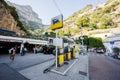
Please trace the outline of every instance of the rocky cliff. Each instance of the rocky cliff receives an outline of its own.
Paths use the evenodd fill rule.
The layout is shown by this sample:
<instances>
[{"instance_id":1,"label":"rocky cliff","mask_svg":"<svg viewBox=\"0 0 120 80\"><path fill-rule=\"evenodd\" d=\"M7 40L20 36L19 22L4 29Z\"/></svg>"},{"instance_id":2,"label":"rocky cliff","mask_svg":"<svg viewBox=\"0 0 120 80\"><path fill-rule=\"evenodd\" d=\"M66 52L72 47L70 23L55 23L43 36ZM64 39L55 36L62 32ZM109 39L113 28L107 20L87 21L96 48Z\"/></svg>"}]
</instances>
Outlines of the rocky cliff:
<instances>
[{"instance_id":1,"label":"rocky cliff","mask_svg":"<svg viewBox=\"0 0 120 80\"><path fill-rule=\"evenodd\" d=\"M0 0L0 29L4 32L1 32L1 34L5 32L3 31L13 32L17 33L14 35L19 35L19 36L23 34L25 34L25 32L18 26L18 22L16 21L14 16L11 14L13 11L13 9L16 9L13 7L8 5L4 0Z\"/></svg>"},{"instance_id":2,"label":"rocky cliff","mask_svg":"<svg viewBox=\"0 0 120 80\"><path fill-rule=\"evenodd\" d=\"M8 1L7 3L10 5L11 5L15 7L16 7L16 9L20 18L20 19L24 24L28 26L32 29L35 30L33 29L38 29L42 27L43 27L42 21L38 16L38 14L33 11L31 6L27 5L20 5L13 3L12 3Z\"/></svg>"}]
</instances>

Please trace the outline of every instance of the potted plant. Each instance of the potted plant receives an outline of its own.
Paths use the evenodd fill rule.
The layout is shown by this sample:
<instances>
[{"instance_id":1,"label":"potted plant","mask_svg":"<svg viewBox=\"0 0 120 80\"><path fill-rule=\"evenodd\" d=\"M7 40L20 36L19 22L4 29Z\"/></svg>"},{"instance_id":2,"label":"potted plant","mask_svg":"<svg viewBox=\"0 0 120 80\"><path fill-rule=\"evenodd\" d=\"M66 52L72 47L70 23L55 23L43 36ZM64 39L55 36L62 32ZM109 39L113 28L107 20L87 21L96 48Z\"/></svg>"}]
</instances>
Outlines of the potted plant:
<instances>
[{"instance_id":1,"label":"potted plant","mask_svg":"<svg viewBox=\"0 0 120 80\"><path fill-rule=\"evenodd\" d=\"M120 48L116 47L113 48L114 56L112 57L117 58L118 58L119 52L120 52Z\"/></svg>"}]
</instances>

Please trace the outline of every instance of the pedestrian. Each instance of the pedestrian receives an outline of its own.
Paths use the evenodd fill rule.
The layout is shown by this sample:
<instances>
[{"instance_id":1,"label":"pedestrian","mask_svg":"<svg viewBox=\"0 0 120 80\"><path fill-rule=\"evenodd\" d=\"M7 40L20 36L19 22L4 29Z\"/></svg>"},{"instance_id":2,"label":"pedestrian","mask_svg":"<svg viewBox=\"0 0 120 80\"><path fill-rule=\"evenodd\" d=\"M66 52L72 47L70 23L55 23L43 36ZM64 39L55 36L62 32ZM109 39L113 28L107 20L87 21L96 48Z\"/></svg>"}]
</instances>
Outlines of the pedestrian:
<instances>
[{"instance_id":1,"label":"pedestrian","mask_svg":"<svg viewBox=\"0 0 120 80\"><path fill-rule=\"evenodd\" d=\"M24 56L24 47L22 47L21 54L21 56Z\"/></svg>"},{"instance_id":2,"label":"pedestrian","mask_svg":"<svg viewBox=\"0 0 120 80\"><path fill-rule=\"evenodd\" d=\"M41 45L39 49L41 53L42 51L43 53L43 49Z\"/></svg>"},{"instance_id":3,"label":"pedestrian","mask_svg":"<svg viewBox=\"0 0 120 80\"><path fill-rule=\"evenodd\" d=\"M43 48L43 53L46 54L47 54L47 48L46 44Z\"/></svg>"},{"instance_id":4,"label":"pedestrian","mask_svg":"<svg viewBox=\"0 0 120 80\"><path fill-rule=\"evenodd\" d=\"M16 52L16 48L14 47L9 50L10 56L10 58L13 62Z\"/></svg>"},{"instance_id":5,"label":"pedestrian","mask_svg":"<svg viewBox=\"0 0 120 80\"><path fill-rule=\"evenodd\" d=\"M73 60L74 56L73 51L73 47L70 47L71 57Z\"/></svg>"},{"instance_id":6,"label":"pedestrian","mask_svg":"<svg viewBox=\"0 0 120 80\"><path fill-rule=\"evenodd\" d=\"M27 50L26 46L24 49L24 56L26 54Z\"/></svg>"},{"instance_id":7,"label":"pedestrian","mask_svg":"<svg viewBox=\"0 0 120 80\"><path fill-rule=\"evenodd\" d=\"M35 47L32 49L34 50L34 54L37 54L37 48Z\"/></svg>"}]
</instances>

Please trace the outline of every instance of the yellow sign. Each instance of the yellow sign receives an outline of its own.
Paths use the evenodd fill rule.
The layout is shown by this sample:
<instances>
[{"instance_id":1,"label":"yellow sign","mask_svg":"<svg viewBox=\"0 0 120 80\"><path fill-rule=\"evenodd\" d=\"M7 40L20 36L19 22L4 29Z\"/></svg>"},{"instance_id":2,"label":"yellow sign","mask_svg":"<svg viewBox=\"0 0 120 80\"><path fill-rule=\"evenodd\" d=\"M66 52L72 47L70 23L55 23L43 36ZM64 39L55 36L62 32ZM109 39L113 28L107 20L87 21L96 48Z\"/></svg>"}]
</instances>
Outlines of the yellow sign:
<instances>
[{"instance_id":1,"label":"yellow sign","mask_svg":"<svg viewBox=\"0 0 120 80\"><path fill-rule=\"evenodd\" d=\"M58 29L63 27L63 15L59 15L55 17L51 20L51 29L53 30Z\"/></svg>"}]
</instances>

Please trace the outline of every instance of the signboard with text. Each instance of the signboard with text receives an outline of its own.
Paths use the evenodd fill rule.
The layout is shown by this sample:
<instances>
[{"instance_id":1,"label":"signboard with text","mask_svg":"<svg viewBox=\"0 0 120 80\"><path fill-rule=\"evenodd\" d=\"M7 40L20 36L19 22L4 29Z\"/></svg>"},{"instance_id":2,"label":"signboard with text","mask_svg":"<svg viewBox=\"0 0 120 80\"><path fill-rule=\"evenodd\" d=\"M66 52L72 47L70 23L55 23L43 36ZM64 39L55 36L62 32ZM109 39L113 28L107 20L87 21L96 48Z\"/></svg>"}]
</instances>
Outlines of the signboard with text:
<instances>
[{"instance_id":1,"label":"signboard with text","mask_svg":"<svg viewBox=\"0 0 120 80\"><path fill-rule=\"evenodd\" d=\"M62 48L63 46L63 39L59 38L54 38L53 41L53 45L54 45L58 46Z\"/></svg>"},{"instance_id":2,"label":"signboard with text","mask_svg":"<svg viewBox=\"0 0 120 80\"><path fill-rule=\"evenodd\" d=\"M58 29L63 27L63 15L62 14L57 16L53 18L52 17L51 24L51 29L54 30Z\"/></svg>"},{"instance_id":3,"label":"signboard with text","mask_svg":"<svg viewBox=\"0 0 120 80\"><path fill-rule=\"evenodd\" d=\"M0 41L7 42L22 42L22 40L18 40L10 39L1 39L0 37Z\"/></svg>"}]
</instances>

